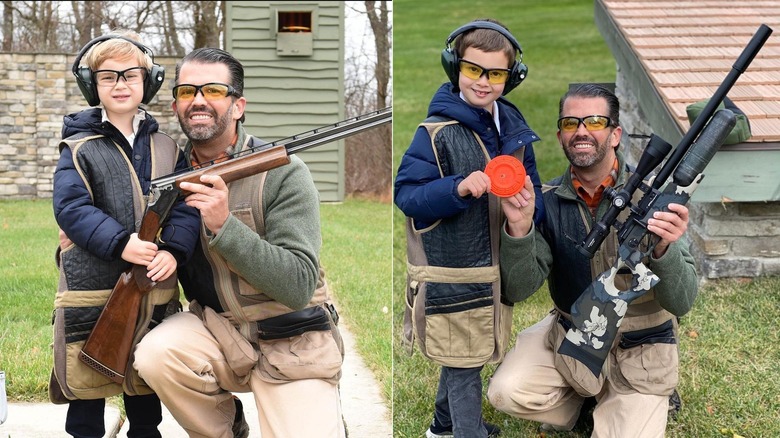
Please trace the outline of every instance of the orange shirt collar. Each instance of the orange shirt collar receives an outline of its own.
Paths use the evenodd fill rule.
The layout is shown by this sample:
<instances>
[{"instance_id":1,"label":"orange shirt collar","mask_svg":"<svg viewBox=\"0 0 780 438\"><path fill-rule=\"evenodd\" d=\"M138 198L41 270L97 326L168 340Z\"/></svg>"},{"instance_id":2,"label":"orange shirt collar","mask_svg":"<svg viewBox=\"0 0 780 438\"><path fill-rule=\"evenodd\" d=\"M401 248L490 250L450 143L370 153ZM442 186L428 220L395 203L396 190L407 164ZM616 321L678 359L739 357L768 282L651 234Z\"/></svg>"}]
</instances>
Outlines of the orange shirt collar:
<instances>
[{"instance_id":1,"label":"orange shirt collar","mask_svg":"<svg viewBox=\"0 0 780 438\"><path fill-rule=\"evenodd\" d=\"M577 193L586 203L593 214L594 214L603 196L603 193L606 188L614 185L616 181L619 168L618 158L615 158L612 169L607 176L596 189L593 196L590 195L586 189L585 189L573 170L571 172L572 183L574 188Z\"/></svg>"},{"instance_id":2,"label":"orange shirt collar","mask_svg":"<svg viewBox=\"0 0 780 438\"><path fill-rule=\"evenodd\" d=\"M191 153L191 158L190 162L193 169L197 169L203 167L207 167L210 165L226 161L230 158L226 151L223 151L220 156L213 160L204 163L198 159L196 151L193 149Z\"/></svg>"},{"instance_id":3,"label":"orange shirt collar","mask_svg":"<svg viewBox=\"0 0 780 438\"><path fill-rule=\"evenodd\" d=\"M194 146L191 150L190 163L193 169L196 169L210 165L226 161L230 158L228 151L234 150L236 141L238 140L238 133L237 131L230 146L223 151L218 157L213 160L209 161L205 163L200 160L197 156L197 152Z\"/></svg>"}]
</instances>

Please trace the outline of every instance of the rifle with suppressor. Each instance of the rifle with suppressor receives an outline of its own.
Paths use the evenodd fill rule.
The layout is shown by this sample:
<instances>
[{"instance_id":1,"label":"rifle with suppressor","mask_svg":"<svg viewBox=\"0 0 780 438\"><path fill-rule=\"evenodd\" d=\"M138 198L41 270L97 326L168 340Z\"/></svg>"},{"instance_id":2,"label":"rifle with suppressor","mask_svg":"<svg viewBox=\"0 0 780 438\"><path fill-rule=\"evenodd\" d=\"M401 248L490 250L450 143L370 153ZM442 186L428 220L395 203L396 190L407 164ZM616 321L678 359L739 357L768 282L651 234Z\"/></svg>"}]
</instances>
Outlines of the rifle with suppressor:
<instances>
[{"instance_id":1,"label":"rifle with suppressor","mask_svg":"<svg viewBox=\"0 0 780 438\"><path fill-rule=\"evenodd\" d=\"M175 202L188 194L180 189L181 182L200 183L200 177L207 174L219 176L228 183L290 163L290 155L310 148L335 141L392 121L392 107L384 109L273 142L256 146L232 155L229 160L217 163L203 163L195 169L171 174L151 182L150 198L138 232L138 238L147 241L155 241ZM81 361L118 384L123 382L133 343L142 298L155 287L156 283L148 279L146 266L134 265L121 275L110 295L97 321L79 355Z\"/></svg>"},{"instance_id":2,"label":"rifle with suppressor","mask_svg":"<svg viewBox=\"0 0 780 438\"><path fill-rule=\"evenodd\" d=\"M613 226L617 229L618 259L611 269L601 274L580 296L571 306L572 325L558 351L583 363L598 377L630 302L643 295L661 280L641 262L653 251L660 238L647 230L647 223L656 211L667 211L670 203L685 205L704 176L703 171L735 125L735 115L727 109L714 112L739 77L746 69L771 34L772 29L762 24L741 54L726 77L650 185L644 183L650 172L660 164L672 148L670 144L653 134L637 165L636 170L620 190L607 189L604 194L611 202L611 206L578 247L581 253L592 259ZM629 269L633 275L631 290L621 291L614 285L618 271ZM627 208L631 212L622 224L617 217ZM644 193L636 204L631 202L639 192ZM673 179L666 184L673 171Z\"/></svg>"}]
</instances>

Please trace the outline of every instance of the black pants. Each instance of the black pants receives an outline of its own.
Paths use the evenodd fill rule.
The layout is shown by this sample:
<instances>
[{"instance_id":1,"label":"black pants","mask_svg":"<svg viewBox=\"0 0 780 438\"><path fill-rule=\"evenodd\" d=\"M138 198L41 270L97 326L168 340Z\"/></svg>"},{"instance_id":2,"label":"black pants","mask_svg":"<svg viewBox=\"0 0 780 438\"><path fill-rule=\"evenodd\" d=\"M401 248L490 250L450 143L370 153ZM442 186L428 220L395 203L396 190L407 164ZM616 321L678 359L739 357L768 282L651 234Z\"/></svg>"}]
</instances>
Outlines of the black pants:
<instances>
[{"instance_id":1,"label":"black pants","mask_svg":"<svg viewBox=\"0 0 780 438\"><path fill-rule=\"evenodd\" d=\"M129 423L128 438L162 438L157 428L162 420L161 402L156 394L140 396L131 396L123 394L125 409ZM97 399L93 400L74 400L70 401L66 418L65 431L75 438L99 438L105 436L105 422L104 418L105 404L105 399Z\"/></svg>"}]
</instances>

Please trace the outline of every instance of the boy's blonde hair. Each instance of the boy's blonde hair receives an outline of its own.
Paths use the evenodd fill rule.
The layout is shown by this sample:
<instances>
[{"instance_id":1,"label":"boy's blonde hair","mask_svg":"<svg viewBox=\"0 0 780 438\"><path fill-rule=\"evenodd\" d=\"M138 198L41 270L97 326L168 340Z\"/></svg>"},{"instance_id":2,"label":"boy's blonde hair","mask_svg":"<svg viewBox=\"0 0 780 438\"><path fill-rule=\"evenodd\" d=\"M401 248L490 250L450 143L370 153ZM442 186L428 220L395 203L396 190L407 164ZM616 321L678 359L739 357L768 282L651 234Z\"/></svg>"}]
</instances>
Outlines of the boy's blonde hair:
<instances>
[{"instance_id":1,"label":"boy's blonde hair","mask_svg":"<svg viewBox=\"0 0 780 438\"><path fill-rule=\"evenodd\" d=\"M124 30L122 31L115 31L109 34L123 38L113 38L99 43L92 47L82 60L82 64L86 65L89 69L93 71L97 70L102 63L109 59L116 59L121 60L130 59L134 59L138 61L138 65L148 70L152 68L153 62L150 56L138 47L126 39L133 40L140 44L140 37L134 32Z\"/></svg>"},{"instance_id":2,"label":"boy's blonde hair","mask_svg":"<svg viewBox=\"0 0 780 438\"><path fill-rule=\"evenodd\" d=\"M462 58L464 53L467 48L472 47L485 52L502 52L508 57L508 68L514 65L516 57L516 48L508 39L499 32L495 30L477 28L458 36L454 43L454 48L459 58ZM481 18L473 21L487 21L498 25L509 31L504 25L495 19L487 18Z\"/></svg>"}]
</instances>

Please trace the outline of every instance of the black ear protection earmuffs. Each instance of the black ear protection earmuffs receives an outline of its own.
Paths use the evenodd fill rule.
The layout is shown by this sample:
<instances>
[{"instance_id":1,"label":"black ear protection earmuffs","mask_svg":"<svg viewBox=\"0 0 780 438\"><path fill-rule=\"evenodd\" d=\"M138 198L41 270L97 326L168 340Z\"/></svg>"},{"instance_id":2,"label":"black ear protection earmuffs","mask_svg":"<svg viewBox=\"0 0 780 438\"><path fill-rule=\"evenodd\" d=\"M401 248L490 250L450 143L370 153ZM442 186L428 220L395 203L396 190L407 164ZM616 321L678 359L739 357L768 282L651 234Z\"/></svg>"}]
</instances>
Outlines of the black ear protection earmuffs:
<instances>
[{"instance_id":1,"label":"black ear protection earmuffs","mask_svg":"<svg viewBox=\"0 0 780 438\"><path fill-rule=\"evenodd\" d=\"M528 70L527 66L522 63L522 48L513 35L502 26L492 22L486 21L474 21L455 29L449 36L446 41L446 46L441 55L441 59L442 65L451 82L458 88L459 72L460 67L459 64L460 59L454 48L450 46L456 37L466 32L476 29L487 29L494 30L498 32L508 39L518 52L517 58L510 70L510 74L504 88L503 95L505 95L520 84L526 78Z\"/></svg>"},{"instance_id":2,"label":"black ear protection earmuffs","mask_svg":"<svg viewBox=\"0 0 780 438\"><path fill-rule=\"evenodd\" d=\"M92 40L83 47L76 57L72 67L72 72L75 77L80 90L90 106L95 106L99 104L99 98L92 70L88 67L79 65L82 58L89 50L93 46L107 40L114 39L121 39L129 42L137 47L152 60L152 66L144 81L144 91L142 101L143 104L148 104L162 86L165 74L164 67L154 63L154 57L153 53L150 49L136 41L117 35L103 35Z\"/></svg>"}]
</instances>

